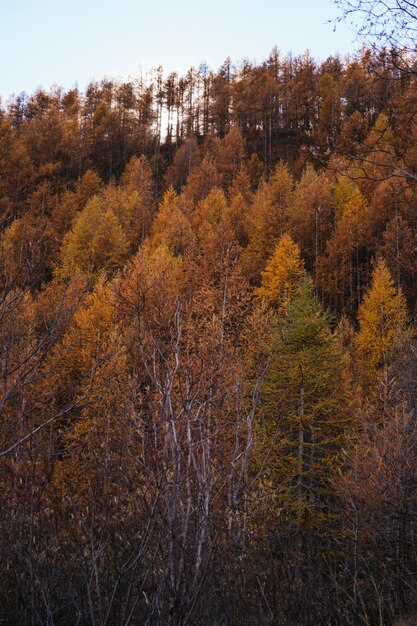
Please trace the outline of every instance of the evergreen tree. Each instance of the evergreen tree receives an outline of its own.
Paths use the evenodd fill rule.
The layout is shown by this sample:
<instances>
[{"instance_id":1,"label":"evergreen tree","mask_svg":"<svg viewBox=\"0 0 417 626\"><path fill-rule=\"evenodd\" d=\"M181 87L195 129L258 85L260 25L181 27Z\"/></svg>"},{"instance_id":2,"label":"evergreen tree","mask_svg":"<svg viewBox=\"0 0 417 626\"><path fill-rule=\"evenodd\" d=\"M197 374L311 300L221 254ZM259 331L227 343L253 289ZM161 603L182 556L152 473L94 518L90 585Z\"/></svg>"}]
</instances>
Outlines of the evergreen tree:
<instances>
[{"instance_id":1,"label":"evergreen tree","mask_svg":"<svg viewBox=\"0 0 417 626\"><path fill-rule=\"evenodd\" d=\"M302 535L308 528L317 527L331 518L329 503L332 494L331 479L342 465L341 455L345 432L348 424L343 406L344 379L344 365L338 342L330 327L331 318L322 308L314 294L311 280L305 279L294 298L287 308L285 317L274 318L274 339L269 347L271 363L261 390L262 401L261 414L258 426L258 462L262 468L262 473L277 493L279 508L285 511L294 526L299 552L302 547Z\"/></svg>"}]
</instances>

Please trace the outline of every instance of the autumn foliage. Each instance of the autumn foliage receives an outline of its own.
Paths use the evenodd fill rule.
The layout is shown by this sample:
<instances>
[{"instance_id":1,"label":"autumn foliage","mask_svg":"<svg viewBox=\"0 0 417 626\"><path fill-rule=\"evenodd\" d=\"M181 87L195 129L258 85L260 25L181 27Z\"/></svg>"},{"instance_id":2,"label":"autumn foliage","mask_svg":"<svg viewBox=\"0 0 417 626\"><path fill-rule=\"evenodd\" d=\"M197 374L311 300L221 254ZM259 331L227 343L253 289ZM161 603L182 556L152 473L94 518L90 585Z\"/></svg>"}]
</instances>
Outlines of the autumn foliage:
<instances>
[{"instance_id":1,"label":"autumn foliage","mask_svg":"<svg viewBox=\"0 0 417 626\"><path fill-rule=\"evenodd\" d=\"M183 76L156 71L153 81L91 83L84 93L59 89L11 98L0 114L0 623L28 625L345 624L398 624L417 615L416 552L417 499L415 286L417 278L415 189L417 121L408 112L417 95L414 77L389 64L381 52L365 50L348 61L332 56L320 65L308 55L282 58L275 49L263 64L225 62L217 72L193 68Z\"/></svg>"}]
</instances>

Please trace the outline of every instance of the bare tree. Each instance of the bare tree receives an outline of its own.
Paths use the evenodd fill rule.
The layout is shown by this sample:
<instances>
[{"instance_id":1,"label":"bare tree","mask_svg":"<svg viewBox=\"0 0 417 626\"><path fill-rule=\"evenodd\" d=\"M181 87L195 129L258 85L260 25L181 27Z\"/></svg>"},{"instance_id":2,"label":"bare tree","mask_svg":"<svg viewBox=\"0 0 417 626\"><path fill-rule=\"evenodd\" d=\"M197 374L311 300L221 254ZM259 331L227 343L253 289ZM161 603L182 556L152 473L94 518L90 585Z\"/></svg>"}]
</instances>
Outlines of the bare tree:
<instances>
[{"instance_id":1,"label":"bare tree","mask_svg":"<svg viewBox=\"0 0 417 626\"><path fill-rule=\"evenodd\" d=\"M338 22L345 21L356 31L359 37L369 42L396 48L414 50L417 30L417 7L415 1L405 0L334 0L336 5L341 11L341 15L337 18Z\"/></svg>"}]
</instances>

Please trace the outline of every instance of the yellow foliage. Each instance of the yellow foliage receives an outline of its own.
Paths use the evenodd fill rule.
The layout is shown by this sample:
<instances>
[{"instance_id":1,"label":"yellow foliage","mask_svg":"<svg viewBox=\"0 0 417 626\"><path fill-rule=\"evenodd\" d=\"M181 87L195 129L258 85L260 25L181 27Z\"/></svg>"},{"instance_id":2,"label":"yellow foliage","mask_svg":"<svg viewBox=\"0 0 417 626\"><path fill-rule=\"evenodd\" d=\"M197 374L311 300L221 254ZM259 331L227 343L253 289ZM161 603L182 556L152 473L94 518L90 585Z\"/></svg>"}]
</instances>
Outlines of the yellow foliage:
<instances>
[{"instance_id":1,"label":"yellow foliage","mask_svg":"<svg viewBox=\"0 0 417 626\"><path fill-rule=\"evenodd\" d=\"M305 274L304 261L301 259L300 250L289 235L284 235L279 241L272 256L267 263L265 270L262 273L262 284L256 291L256 295L265 299L271 304L277 307L279 312L283 313L297 290Z\"/></svg>"},{"instance_id":2,"label":"yellow foliage","mask_svg":"<svg viewBox=\"0 0 417 626\"><path fill-rule=\"evenodd\" d=\"M193 232L189 221L180 209L178 195L171 187L165 194L161 203L159 212L153 224L151 238L152 247L156 248L161 245L165 245L172 254L176 256L183 254L191 244L193 240Z\"/></svg>"},{"instance_id":3,"label":"yellow foliage","mask_svg":"<svg viewBox=\"0 0 417 626\"><path fill-rule=\"evenodd\" d=\"M187 182L183 190L183 194L187 200L191 201L194 204L199 202L209 194L210 190L219 185L221 181L221 177L216 167L209 157L205 157L202 162L191 171L187 179Z\"/></svg>"},{"instance_id":4,"label":"yellow foliage","mask_svg":"<svg viewBox=\"0 0 417 626\"><path fill-rule=\"evenodd\" d=\"M254 198L252 206L248 213L246 226L249 239L249 243L244 255L244 266L249 280L257 279L261 270L267 259L271 255L278 240L284 233L288 231L290 210L289 209L293 185L293 181L288 169L284 164L278 164L270 182L263 181L259 186Z\"/></svg>"},{"instance_id":5,"label":"yellow foliage","mask_svg":"<svg viewBox=\"0 0 417 626\"><path fill-rule=\"evenodd\" d=\"M124 233L115 215L111 210L107 210L103 216L97 229L94 234L91 244L91 248L94 261L96 267L111 270L121 266L126 252L126 245Z\"/></svg>"},{"instance_id":6,"label":"yellow foliage","mask_svg":"<svg viewBox=\"0 0 417 626\"><path fill-rule=\"evenodd\" d=\"M138 246L149 232L151 223L153 218L153 208L150 199L142 195L142 193L129 187L117 186L110 184L99 194L98 198L103 212L110 210L114 215L122 228L124 234L124 238L128 245L131 251L136 250Z\"/></svg>"},{"instance_id":7,"label":"yellow foliage","mask_svg":"<svg viewBox=\"0 0 417 626\"><path fill-rule=\"evenodd\" d=\"M125 312L128 317L140 315L141 319L146 319L150 325L164 325L167 320L171 320L177 308L180 295L184 292L186 285L182 259L173 255L166 246L162 244L155 249L146 243L139 250L123 274L115 279L113 283L113 288L117 298L120 312Z\"/></svg>"},{"instance_id":8,"label":"yellow foliage","mask_svg":"<svg viewBox=\"0 0 417 626\"><path fill-rule=\"evenodd\" d=\"M66 278L78 272L82 272L89 275L94 275L103 269L111 271L121 266L127 252L126 237L118 220L111 209L104 210L99 197L95 196L88 203L82 212L76 216L72 230L64 238L61 250L61 266L57 272L59 277Z\"/></svg>"},{"instance_id":9,"label":"yellow foliage","mask_svg":"<svg viewBox=\"0 0 417 626\"><path fill-rule=\"evenodd\" d=\"M386 150L395 144L395 135L389 123L388 116L384 113L380 113L369 136L366 141L369 146L374 147L378 150Z\"/></svg>"},{"instance_id":10,"label":"yellow foliage","mask_svg":"<svg viewBox=\"0 0 417 626\"><path fill-rule=\"evenodd\" d=\"M121 180L121 187L117 189L119 196L128 196L122 203L120 212L114 211L125 231L129 236L131 243L137 245L144 242L145 237L149 234L155 211L154 202L154 186L151 168L145 156L138 157L134 156L129 162L126 167ZM125 224L125 219L129 222Z\"/></svg>"},{"instance_id":11,"label":"yellow foliage","mask_svg":"<svg viewBox=\"0 0 417 626\"><path fill-rule=\"evenodd\" d=\"M401 288L397 290L384 260L380 259L373 272L372 285L364 297L358 314L360 329L356 339L356 345L359 362L364 371L365 378L371 380L375 378L379 369L387 365L395 343L399 335L404 328L407 316L407 306Z\"/></svg>"},{"instance_id":12,"label":"yellow foliage","mask_svg":"<svg viewBox=\"0 0 417 626\"><path fill-rule=\"evenodd\" d=\"M103 358L107 351L108 338L115 326L115 310L112 300L112 291L101 276L92 293L88 295L83 305L75 313L72 326L63 341L63 352L65 356L66 369L76 371L82 375L87 375L99 360Z\"/></svg>"},{"instance_id":13,"label":"yellow foliage","mask_svg":"<svg viewBox=\"0 0 417 626\"><path fill-rule=\"evenodd\" d=\"M339 225L342 220L348 222L350 230L364 228L365 221L367 210L367 203L360 190L354 182L346 176L341 176L338 180L335 191L335 201L336 215L339 220Z\"/></svg>"},{"instance_id":14,"label":"yellow foliage","mask_svg":"<svg viewBox=\"0 0 417 626\"><path fill-rule=\"evenodd\" d=\"M215 227L223 221L227 210L227 200L222 190L218 187L214 187L210 192L197 206L193 216L193 222L200 239L204 241L212 231L217 228Z\"/></svg>"},{"instance_id":15,"label":"yellow foliage","mask_svg":"<svg viewBox=\"0 0 417 626\"><path fill-rule=\"evenodd\" d=\"M58 467L55 476L56 486L77 499L82 498L89 489L111 489L108 476L103 471L103 466L121 458L129 410L128 403L130 382L127 357L123 336L116 318L117 311L115 305L111 286L101 276L92 292L75 314L72 325L55 355L55 366L51 363L51 371L57 371L63 389L70 388L77 380L78 388L78 410L68 416L62 435L67 452L65 463Z\"/></svg>"}]
</instances>

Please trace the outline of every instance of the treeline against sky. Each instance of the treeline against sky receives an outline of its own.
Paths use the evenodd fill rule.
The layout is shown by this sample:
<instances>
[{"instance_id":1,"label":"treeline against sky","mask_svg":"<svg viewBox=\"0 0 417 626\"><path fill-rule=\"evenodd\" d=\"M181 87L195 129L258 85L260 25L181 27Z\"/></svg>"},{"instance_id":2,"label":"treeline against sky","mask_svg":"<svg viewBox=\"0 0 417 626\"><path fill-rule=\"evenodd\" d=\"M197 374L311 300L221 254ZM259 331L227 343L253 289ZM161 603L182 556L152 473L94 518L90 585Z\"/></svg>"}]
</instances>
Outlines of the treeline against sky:
<instances>
[{"instance_id":1,"label":"treeline against sky","mask_svg":"<svg viewBox=\"0 0 417 626\"><path fill-rule=\"evenodd\" d=\"M281 58L275 49L264 64L226 62L216 73L202 66L181 76L155 71L152 80L104 81L89 85L85 92L56 90L13 97L0 112L0 546L0 617L5 624L91 625L164 624L404 624L417 618L416 550L417 500L417 348L415 328L417 262L417 167L416 78L411 57L406 67L396 63L396 51L363 51L350 61L332 57L320 65L307 55Z\"/></svg>"}]
</instances>

